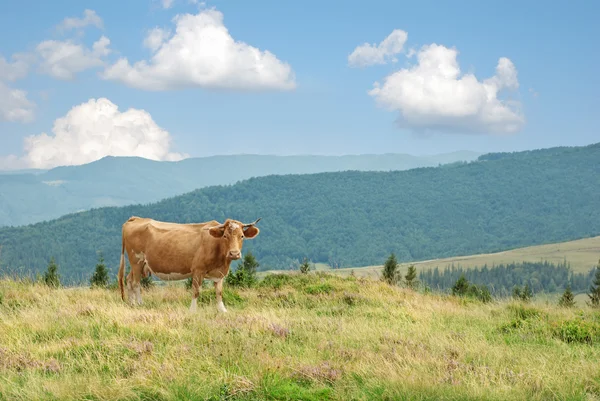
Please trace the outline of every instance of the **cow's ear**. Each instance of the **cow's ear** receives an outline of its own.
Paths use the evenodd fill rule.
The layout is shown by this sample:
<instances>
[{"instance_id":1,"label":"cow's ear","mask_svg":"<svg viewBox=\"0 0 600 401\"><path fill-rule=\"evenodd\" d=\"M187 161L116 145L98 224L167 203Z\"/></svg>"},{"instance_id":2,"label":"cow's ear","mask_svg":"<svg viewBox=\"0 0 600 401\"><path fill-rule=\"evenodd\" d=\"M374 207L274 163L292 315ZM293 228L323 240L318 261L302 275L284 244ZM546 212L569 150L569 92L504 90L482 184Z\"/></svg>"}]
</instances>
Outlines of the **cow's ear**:
<instances>
[{"instance_id":1,"label":"cow's ear","mask_svg":"<svg viewBox=\"0 0 600 401\"><path fill-rule=\"evenodd\" d=\"M244 234L245 238L250 239L254 238L255 237L259 234L260 230L257 227L253 226L248 226L244 232Z\"/></svg>"},{"instance_id":2,"label":"cow's ear","mask_svg":"<svg viewBox=\"0 0 600 401\"><path fill-rule=\"evenodd\" d=\"M213 227L209 229L209 231L210 235L216 238L222 238L225 230L224 227Z\"/></svg>"}]
</instances>

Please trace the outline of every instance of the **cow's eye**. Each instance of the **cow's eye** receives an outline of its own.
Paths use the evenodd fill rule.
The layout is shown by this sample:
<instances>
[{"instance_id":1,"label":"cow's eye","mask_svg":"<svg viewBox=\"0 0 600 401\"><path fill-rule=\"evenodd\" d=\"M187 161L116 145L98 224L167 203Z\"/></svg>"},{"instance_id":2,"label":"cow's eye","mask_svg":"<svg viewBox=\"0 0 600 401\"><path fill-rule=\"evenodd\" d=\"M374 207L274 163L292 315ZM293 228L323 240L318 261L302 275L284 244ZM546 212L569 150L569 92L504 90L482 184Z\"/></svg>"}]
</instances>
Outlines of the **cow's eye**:
<instances>
[{"instance_id":1,"label":"cow's eye","mask_svg":"<svg viewBox=\"0 0 600 401\"><path fill-rule=\"evenodd\" d=\"M244 235L240 235L242 236L239 238L244 239Z\"/></svg>"}]
</instances>

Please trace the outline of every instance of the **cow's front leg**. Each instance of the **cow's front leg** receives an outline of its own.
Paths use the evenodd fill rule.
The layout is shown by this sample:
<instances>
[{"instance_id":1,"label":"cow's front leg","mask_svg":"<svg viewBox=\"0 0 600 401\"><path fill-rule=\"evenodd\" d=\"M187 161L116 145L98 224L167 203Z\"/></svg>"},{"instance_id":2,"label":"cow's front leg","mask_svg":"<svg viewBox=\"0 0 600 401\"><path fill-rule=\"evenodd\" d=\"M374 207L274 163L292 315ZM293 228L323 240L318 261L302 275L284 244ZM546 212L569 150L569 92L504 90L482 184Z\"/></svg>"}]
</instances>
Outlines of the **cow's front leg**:
<instances>
[{"instance_id":1,"label":"cow's front leg","mask_svg":"<svg viewBox=\"0 0 600 401\"><path fill-rule=\"evenodd\" d=\"M190 311L192 312L196 312L197 310L197 299L199 296L201 286L203 282L204 277L203 275L198 273L194 273L193 275L192 282L193 296L192 301L190 307Z\"/></svg>"},{"instance_id":2,"label":"cow's front leg","mask_svg":"<svg viewBox=\"0 0 600 401\"><path fill-rule=\"evenodd\" d=\"M223 279L219 279L221 280L214 281L214 285L216 294L217 308L219 312L223 312L223 313L227 312L227 310L224 305L222 297L223 287Z\"/></svg>"}]
</instances>

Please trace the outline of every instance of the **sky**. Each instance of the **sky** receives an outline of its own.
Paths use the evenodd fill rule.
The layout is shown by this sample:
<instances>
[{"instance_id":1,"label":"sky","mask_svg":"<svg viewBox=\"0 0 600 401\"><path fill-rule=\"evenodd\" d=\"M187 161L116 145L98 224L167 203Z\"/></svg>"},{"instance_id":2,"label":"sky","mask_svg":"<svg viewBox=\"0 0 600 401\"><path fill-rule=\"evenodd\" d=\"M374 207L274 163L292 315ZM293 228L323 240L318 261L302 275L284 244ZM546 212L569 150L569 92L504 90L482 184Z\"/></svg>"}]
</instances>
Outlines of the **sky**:
<instances>
[{"instance_id":1,"label":"sky","mask_svg":"<svg viewBox=\"0 0 600 401\"><path fill-rule=\"evenodd\" d=\"M0 169L43 168L87 163L108 156L138 156L160 161L225 154L326 155L402 153L428 155L463 150L483 152L514 151L561 146L578 146L600 142L600 73L600 25L596 23L600 3L589 1L568 2L514 1L493 2L471 1L324 1L130 0L123 2L60 0L49 2L23 0L0 2L0 134Z\"/></svg>"}]
</instances>

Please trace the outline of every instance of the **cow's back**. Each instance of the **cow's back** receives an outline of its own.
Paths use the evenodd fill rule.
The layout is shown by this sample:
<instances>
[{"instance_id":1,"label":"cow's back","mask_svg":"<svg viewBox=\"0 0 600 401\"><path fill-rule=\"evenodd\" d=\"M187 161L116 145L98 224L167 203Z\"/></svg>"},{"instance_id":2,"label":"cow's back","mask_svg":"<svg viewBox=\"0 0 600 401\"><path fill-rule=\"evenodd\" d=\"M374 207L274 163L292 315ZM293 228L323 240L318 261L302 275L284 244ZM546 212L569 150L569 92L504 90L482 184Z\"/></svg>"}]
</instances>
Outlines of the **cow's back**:
<instances>
[{"instance_id":1,"label":"cow's back","mask_svg":"<svg viewBox=\"0 0 600 401\"><path fill-rule=\"evenodd\" d=\"M144 255L153 272L183 272L190 269L195 254L201 246L208 234L207 226L219 225L217 221L211 221L202 223L184 224L165 222L152 219L133 216L123 226L123 239L128 253L135 255Z\"/></svg>"}]
</instances>

